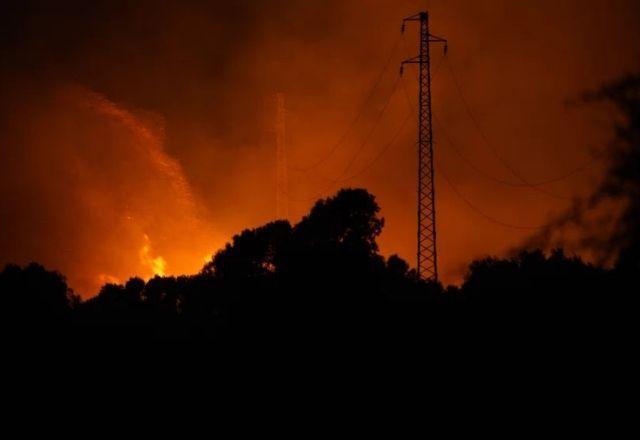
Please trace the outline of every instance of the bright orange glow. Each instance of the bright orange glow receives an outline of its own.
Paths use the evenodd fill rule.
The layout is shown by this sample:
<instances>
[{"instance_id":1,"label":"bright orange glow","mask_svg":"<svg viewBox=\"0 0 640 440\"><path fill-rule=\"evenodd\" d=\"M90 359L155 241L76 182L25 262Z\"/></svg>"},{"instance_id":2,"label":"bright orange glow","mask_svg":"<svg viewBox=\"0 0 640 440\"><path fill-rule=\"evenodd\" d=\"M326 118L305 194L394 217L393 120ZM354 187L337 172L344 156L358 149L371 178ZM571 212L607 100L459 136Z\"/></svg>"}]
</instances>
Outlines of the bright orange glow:
<instances>
[{"instance_id":1,"label":"bright orange glow","mask_svg":"<svg viewBox=\"0 0 640 440\"><path fill-rule=\"evenodd\" d=\"M407 100L417 97L415 73L409 65L379 124L377 119L398 77L399 61L416 53L417 35L409 26L402 40L399 35L400 19L429 7L432 31L449 39L447 62L439 48L432 52L435 156L438 163L465 196L494 217L513 224L536 225L571 206L573 196L585 195L598 183L603 168L599 162L569 179L544 186L555 198L531 189L501 185L478 174L457 154L500 180L515 180L491 151L491 146L526 178L535 181L558 176L591 158L590 151L605 148L612 134L611 115L601 109L567 104L587 90L640 67L639 3L633 0L509 1L334 0L333 1L197 2L186 7L179 2L133 2L124 9L104 8L91 14L64 8L37 9L15 19L15 35L0 42L5 68L0 66L0 222L0 263L38 261L67 275L69 284L85 297L93 296L104 282L125 282L131 276L195 274L209 257L242 229L261 225L276 218L276 154L274 93L286 94L286 137L289 189L289 220L297 223L319 197L329 196L341 187L364 187L376 196L387 224L378 242L384 255L398 254L414 266L416 249L416 124L413 118L371 167L411 111ZM436 180L439 269L444 283L461 282L468 261L488 254L501 255L530 238L532 231L505 228L476 215L439 176ZM476 121L471 120L447 65L453 68ZM326 157L360 112L340 147ZM379 86L363 106L379 76ZM381 68L391 56L389 67L381 76ZM321 161L309 171L299 171Z\"/></svg>"},{"instance_id":2,"label":"bright orange glow","mask_svg":"<svg viewBox=\"0 0 640 440\"><path fill-rule=\"evenodd\" d=\"M144 237L145 243L140 250L140 258L142 263L150 269L153 273L153 275L164 276L166 275L166 271L167 263L163 257L159 256L153 257L151 254L151 247L149 239L145 233Z\"/></svg>"}]
</instances>

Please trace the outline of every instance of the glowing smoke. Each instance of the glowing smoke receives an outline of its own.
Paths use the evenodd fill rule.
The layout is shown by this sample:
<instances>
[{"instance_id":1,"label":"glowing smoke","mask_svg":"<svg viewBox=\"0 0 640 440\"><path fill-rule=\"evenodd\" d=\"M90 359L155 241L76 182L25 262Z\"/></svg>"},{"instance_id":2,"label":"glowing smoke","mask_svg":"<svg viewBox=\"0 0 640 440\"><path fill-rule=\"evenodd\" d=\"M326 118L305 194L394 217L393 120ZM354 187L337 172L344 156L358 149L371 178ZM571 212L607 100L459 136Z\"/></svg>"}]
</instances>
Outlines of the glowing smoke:
<instances>
[{"instance_id":1,"label":"glowing smoke","mask_svg":"<svg viewBox=\"0 0 640 440\"><path fill-rule=\"evenodd\" d=\"M26 101L16 112L21 124L12 128L18 133L22 156L15 155L3 174L4 184L12 189L14 219L9 230L5 230L2 239L9 242L9 249L22 249L21 255L0 255L3 260L20 262L39 261L66 274L72 287L86 297L95 294L104 282L122 282L135 275L147 278L156 275L194 273L202 267L202 255L212 253L222 244L192 189L179 162L167 153L161 119L156 115L130 110L84 87L57 87Z\"/></svg>"}]
</instances>

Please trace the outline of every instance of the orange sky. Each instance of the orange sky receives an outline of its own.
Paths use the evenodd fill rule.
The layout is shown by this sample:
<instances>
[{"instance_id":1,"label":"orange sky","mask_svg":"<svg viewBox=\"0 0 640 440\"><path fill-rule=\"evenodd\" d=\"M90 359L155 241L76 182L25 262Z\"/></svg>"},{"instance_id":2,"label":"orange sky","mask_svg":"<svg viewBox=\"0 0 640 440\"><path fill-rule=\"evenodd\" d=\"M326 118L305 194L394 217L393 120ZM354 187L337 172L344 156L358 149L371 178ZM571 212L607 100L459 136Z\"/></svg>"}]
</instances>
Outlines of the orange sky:
<instances>
[{"instance_id":1,"label":"orange sky","mask_svg":"<svg viewBox=\"0 0 640 440\"><path fill-rule=\"evenodd\" d=\"M569 104L584 91L640 67L639 7L635 1L327 1L245 1L231 2L177 2L61 1L38 7L27 1L2 4L1 74L0 146L3 158L0 170L0 263L37 260L68 275L70 284L85 296L93 295L101 283L161 271L168 274L196 272L206 257L242 228L257 226L275 217L274 93L285 94L289 166L303 168L325 157L363 107L363 114L334 154L310 172L288 171L291 199L289 220L298 221L316 197L329 195L327 181L367 170L341 186L365 187L376 195L387 223L380 241L383 254L398 253L415 265L416 125L412 118L394 144L368 169L410 111L402 88L398 88L378 126L374 124L398 76L398 62L416 52L417 28L408 26L404 41L399 39L400 19L429 7L432 32L450 40L446 62L437 47L433 52L433 100L437 162L461 193L492 218L514 225L540 225L569 205L573 196L584 195L598 182L600 168L597 164L572 178L543 187L543 192L497 184L472 169L461 156L483 172L501 180L517 181L497 156L530 182L558 177L590 159L591 151L603 149L611 136L612 119L603 108ZM488 254L502 254L523 241L532 231L502 227L476 214L440 178L436 179L440 270L444 282L459 282L470 259ZM417 92L413 67L406 68L404 82L414 103ZM362 105L390 54L392 61L366 106ZM452 77L453 72L470 110L470 115ZM362 143L375 125L370 141Z\"/></svg>"}]
</instances>

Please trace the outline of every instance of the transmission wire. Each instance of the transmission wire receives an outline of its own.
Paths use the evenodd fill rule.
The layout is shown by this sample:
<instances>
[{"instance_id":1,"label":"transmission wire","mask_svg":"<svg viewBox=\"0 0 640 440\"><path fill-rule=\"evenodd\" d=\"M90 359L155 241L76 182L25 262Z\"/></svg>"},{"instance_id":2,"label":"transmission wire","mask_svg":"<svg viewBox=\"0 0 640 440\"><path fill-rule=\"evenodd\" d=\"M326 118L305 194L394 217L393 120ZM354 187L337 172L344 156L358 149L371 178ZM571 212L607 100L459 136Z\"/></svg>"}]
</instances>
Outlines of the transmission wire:
<instances>
[{"instance_id":1,"label":"transmission wire","mask_svg":"<svg viewBox=\"0 0 640 440\"><path fill-rule=\"evenodd\" d=\"M446 139L453 148L456 153L474 170L484 177L495 182L508 186L517 187L526 187L542 193L551 197L564 200L572 200L573 198L549 192L535 187L550 182L536 183L530 183L525 181L524 183L516 183L498 178L484 171L475 165L463 155L459 148L458 149L452 141L450 136L443 130ZM417 112L407 90L404 80L402 84L406 99L414 112ZM434 121L443 128L443 125L438 120L435 114L433 114Z\"/></svg>"},{"instance_id":2,"label":"transmission wire","mask_svg":"<svg viewBox=\"0 0 640 440\"><path fill-rule=\"evenodd\" d=\"M567 197L558 195L538 187L564 180L582 171L593 164L597 160L597 156L564 174L545 180L534 182L530 182L514 169L489 140L471 108L454 71L451 63L447 62L446 64L455 87L458 94L467 114L472 121L483 142L490 150L494 155L511 174L523 183L522 185L509 184L505 181L501 182L510 186L525 186L552 197L563 199L572 199ZM499 181L502 179L493 178L492 180Z\"/></svg>"},{"instance_id":3,"label":"transmission wire","mask_svg":"<svg viewBox=\"0 0 640 440\"><path fill-rule=\"evenodd\" d=\"M288 199L295 202L306 202L316 199L326 192L332 189L336 184L350 180L364 173L376 163L392 145L398 137L412 116L411 112L407 115L396 132L392 137L391 141L387 143L373 160L363 168L351 175L344 177L348 172L368 143L383 117L391 101L397 90L400 79L398 76L393 88L375 122L371 129L343 171L337 177L333 178L322 177L330 182L328 185L316 192L316 196L305 198L294 198L287 194Z\"/></svg>"},{"instance_id":4,"label":"transmission wire","mask_svg":"<svg viewBox=\"0 0 640 440\"><path fill-rule=\"evenodd\" d=\"M362 104L361 108L355 117L347 127L339 139L325 155L315 162L305 167L289 167L293 171L304 173L316 168L324 163L335 153L348 137L348 135L359 121L367 108L367 104L371 99L379 86L395 55L400 41L399 36L392 47L390 55L383 66L373 85Z\"/></svg>"},{"instance_id":5,"label":"transmission wire","mask_svg":"<svg viewBox=\"0 0 640 440\"><path fill-rule=\"evenodd\" d=\"M555 223L550 223L538 226L518 225L502 221L488 214L479 208L460 192L442 169L439 163L437 163L436 171L445 181L457 196L470 208L476 213L491 222L507 228L522 230L538 230L547 229L553 226Z\"/></svg>"}]
</instances>

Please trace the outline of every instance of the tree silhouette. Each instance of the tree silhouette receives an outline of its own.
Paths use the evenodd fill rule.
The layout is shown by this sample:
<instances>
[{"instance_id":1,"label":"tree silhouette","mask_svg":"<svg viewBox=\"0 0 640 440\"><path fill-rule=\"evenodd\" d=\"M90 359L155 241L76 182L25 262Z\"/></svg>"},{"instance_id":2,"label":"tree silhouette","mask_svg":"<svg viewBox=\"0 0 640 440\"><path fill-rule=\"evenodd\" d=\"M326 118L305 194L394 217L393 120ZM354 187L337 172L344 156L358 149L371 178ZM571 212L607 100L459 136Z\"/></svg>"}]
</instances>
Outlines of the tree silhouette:
<instances>
[{"instance_id":1,"label":"tree silhouette","mask_svg":"<svg viewBox=\"0 0 640 440\"><path fill-rule=\"evenodd\" d=\"M490 257L472 262L462 288L467 294L470 300L490 304L539 301L545 300L539 293L549 290L565 290L563 283L563 278L577 278L573 272L583 270L588 273L592 268L576 257L567 258L561 250L555 250L549 258L539 250L522 252L516 257L505 259Z\"/></svg>"},{"instance_id":2,"label":"tree silhouette","mask_svg":"<svg viewBox=\"0 0 640 440\"><path fill-rule=\"evenodd\" d=\"M291 278L301 283L306 280L307 290L315 291L324 296L336 294L347 296L375 295L385 269L384 259L379 255L376 240L383 228L384 219L378 217L379 208L373 195L362 189L342 189L335 196L316 202L308 215L295 225L287 262L287 271Z\"/></svg>"},{"instance_id":3,"label":"tree silhouette","mask_svg":"<svg viewBox=\"0 0 640 440\"><path fill-rule=\"evenodd\" d=\"M206 264L203 269L203 273L216 275L217 277L228 278L257 277L275 273L279 270L282 263L283 254L288 246L292 233L292 229L288 221L276 221L255 229L245 230L240 234L233 237L232 244L227 244L225 248L217 253L211 262Z\"/></svg>"},{"instance_id":4,"label":"tree silhouette","mask_svg":"<svg viewBox=\"0 0 640 440\"><path fill-rule=\"evenodd\" d=\"M32 263L23 268L16 265L7 265L0 274L0 293L4 319L34 320L57 319L66 316L79 301L67 285L64 276L54 271L48 271L42 266L36 263Z\"/></svg>"},{"instance_id":5,"label":"tree silhouette","mask_svg":"<svg viewBox=\"0 0 640 440\"><path fill-rule=\"evenodd\" d=\"M378 250L376 239L382 231L384 224L384 219L377 217L380 209L376 202L375 197L363 189L342 189L333 197L316 202L309 215L304 217L300 223L296 225L295 230L296 241L309 249L333 247L349 253L373 256Z\"/></svg>"},{"instance_id":6,"label":"tree silhouette","mask_svg":"<svg viewBox=\"0 0 640 440\"><path fill-rule=\"evenodd\" d=\"M507 338L511 343L521 343L530 337L543 338L549 345L561 335L580 333L582 340L595 340L612 331L624 310L632 310L631 293L625 286L629 272L596 267L558 249L547 255L538 250L523 252L512 258L487 257L471 263L461 288L420 280L406 262L394 254L387 259L380 255L376 241L384 225L374 196L361 189L342 189L334 196L318 202L296 226L282 220L240 232L194 276L132 278L123 285L106 284L94 298L80 303L67 286L63 276L33 263L24 268L9 264L0 275L1 310L4 322L13 322L14 335L46 338L63 334L50 328L72 329L73 339L94 341L191 340L279 343L306 345L322 341L336 347L387 342L409 344L424 343L424 338L440 343Z\"/></svg>"},{"instance_id":7,"label":"tree silhouette","mask_svg":"<svg viewBox=\"0 0 640 440\"><path fill-rule=\"evenodd\" d=\"M409 264L404 260L397 255L394 254L389 257L387 261L387 271L389 272L389 276L399 279L406 278L409 272Z\"/></svg>"},{"instance_id":8,"label":"tree silhouette","mask_svg":"<svg viewBox=\"0 0 640 440\"><path fill-rule=\"evenodd\" d=\"M32 342L36 340L44 340L48 341L69 339L69 328L74 310L78 306L80 301L67 285L64 277L58 272L46 270L42 265L32 263L23 268L16 265L7 265L0 274L0 322L3 328L5 336L9 336L9 341L19 341L24 338Z\"/></svg>"}]
</instances>

